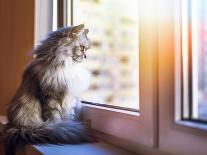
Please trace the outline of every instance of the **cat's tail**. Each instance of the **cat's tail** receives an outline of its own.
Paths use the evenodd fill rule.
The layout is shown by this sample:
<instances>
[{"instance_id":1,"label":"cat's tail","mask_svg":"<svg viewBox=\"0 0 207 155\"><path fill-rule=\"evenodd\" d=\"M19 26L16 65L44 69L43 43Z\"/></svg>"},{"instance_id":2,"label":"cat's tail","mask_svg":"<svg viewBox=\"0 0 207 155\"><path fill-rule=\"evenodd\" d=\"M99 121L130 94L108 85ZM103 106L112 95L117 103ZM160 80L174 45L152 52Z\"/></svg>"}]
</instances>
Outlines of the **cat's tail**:
<instances>
[{"instance_id":1,"label":"cat's tail","mask_svg":"<svg viewBox=\"0 0 207 155\"><path fill-rule=\"evenodd\" d=\"M78 144L83 143L94 142L94 140L89 133L86 128L84 124L82 123L71 121L62 121L64 122L50 124L46 124L42 126L38 127L19 127L7 125L4 136L5 134L5 143L7 155L9 155L13 153L8 153L12 150L14 150L14 148L23 146L26 144L39 144L37 145L50 144L60 145L67 144Z\"/></svg>"}]
</instances>

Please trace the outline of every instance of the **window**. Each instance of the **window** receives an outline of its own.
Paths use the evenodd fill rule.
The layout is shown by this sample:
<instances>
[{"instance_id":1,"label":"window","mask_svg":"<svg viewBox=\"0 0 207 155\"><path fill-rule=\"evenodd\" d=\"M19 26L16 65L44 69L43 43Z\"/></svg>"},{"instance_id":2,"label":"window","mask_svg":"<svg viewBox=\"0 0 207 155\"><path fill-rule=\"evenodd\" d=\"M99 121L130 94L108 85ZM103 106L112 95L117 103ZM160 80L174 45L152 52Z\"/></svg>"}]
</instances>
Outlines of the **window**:
<instances>
[{"instance_id":1,"label":"window","mask_svg":"<svg viewBox=\"0 0 207 155\"><path fill-rule=\"evenodd\" d=\"M190 60L195 59L195 55L199 56L198 52L191 55L190 49L194 46L192 42L197 41L201 42L197 38L190 36L196 34L195 32L191 32L190 29L198 30L195 26L193 20L189 20L191 12L189 9L191 3L196 7L193 3L197 3L200 0L160 0L159 3L159 18L158 16L159 26L158 30L159 34L158 42L159 44L159 82L159 149L174 154L180 154L193 155L197 154L202 155L206 155L206 143L207 131L206 133L207 126L205 123L201 123L193 118L192 111L190 114L190 106L193 106L191 97L197 95L191 90L195 91L196 89L192 87L193 83L191 78L197 74L198 78L198 74L195 68L195 63Z\"/></svg>"},{"instance_id":2,"label":"window","mask_svg":"<svg viewBox=\"0 0 207 155\"><path fill-rule=\"evenodd\" d=\"M191 0L193 1L186 0L182 0L182 7L183 8L182 15L182 47L183 55L182 53L183 67L183 110L183 119L188 119L194 121L198 121L203 122L207 121L207 0Z\"/></svg>"},{"instance_id":3,"label":"window","mask_svg":"<svg viewBox=\"0 0 207 155\"><path fill-rule=\"evenodd\" d=\"M157 35L156 30L156 16L153 16L155 12L155 1L142 1L143 8L139 9L138 6L139 0L133 0L130 1L124 0L53 0L53 4L58 6L58 10L54 9L56 16L53 18L55 22L58 21L57 26L76 25L82 23L90 29L89 37L92 42L92 48L88 51L87 60L84 65L93 72L92 84L90 90L83 95L83 99L91 103L84 102L84 118L91 121L92 128L97 131L136 143L140 143L150 146L156 145L155 134L156 127L155 123L157 118L154 106L157 104L156 65L156 54L157 50L156 39ZM146 14L147 9L150 9L150 12ZM141 18L138 23L139 14ZM143 44L139 47L139 42ZM151 22L148 18L153 19ZM63 18L62 20L57 18Z\"/></svg>"},{"instance_id":4,"label":"window","mask_svg":"<svg viewBox=\"0 0 207 155\"><path fill-rule=\"evenodd\" d=\"M138 46L138 0L131 0L130 3L126 0L75 0L72 4L73 9L71 14L73 17L68 16L69 26L71 22L75 25L82 23L90 30L89 37L92 42L92 48L88 52L87 59L84 63L85 67L92 72L92 79L90 88L83 95L82 99L87 101L104 105L111 105L114 107L123 107L128 109L126 110L134 109L139 110L138 87L138 76L139 65Z\"/></svg>"},{"instance_id":5,"label":"window","mask_svg":"<svg viewBox=\"0 0 207 155\"><path fill-rule=\"evenodd\" d=\"M113 102L113 107L106 107L87 104L83 104L83 115L85 120L90 120L92 128L96 131L97 135L106 141L134 151L140 154L163 154L157 151L169 152L173 154L206 155L207 130L206 119L205 103L201 102L205 93L205 88L202 81L204 80L205 64L199 59L205 59L205 42L205 34L201 27L206 27L206 23L201 22L205 20L206 0L140 0L138 9L139 15L139 22L137 26L139 30L139 39L137 38L139 45L134 47L139 49L138 58L133 61L139 64L134 69L139 72L139 90L139 112L131 111L125 108L130 106L117 105L125 107L122 109L114 108L117 102ZM95 41L94 46L91 50L88 60L93 61L93 58L100 59L92 49L97 50L102 50L102 47L97 46L98 35L94 36L98 24L91 22L93 18L93 9L88 9L89 7L93 8L98 14L102 7L102 1L106 4L115 3L119 1L97 0L53 0L53 31L59 27L69 25L72 23L84 22L86 26L90 28L90 38ZM108 31L104 25L101 25L98 33L107 35ZM88 95L84 99L97 102ZM111 104L102 99L102 104L108 105ZM124 0L119 0L120 3L126 4ZM132 104L135 106L129 108L137 109L136 104ZM106 35L105 41L104 44L108 43ZM143 146L148 146L147 148L143 150ZM46 25L42 24L39 28L41 28ZM81 19L87 19L87 23ZM91 65L84 64L90 68ZM134 49L129 51L133 53ZM115 54L121 54L120 51ZM108 9L103 12L107 13ZM93 7L97 5L101 7ZM148 148L152 148L151 152ZM49 16L52 13L48 12ZM45 17L40 15L39 17Z\"/></svg>"},{"instance_id":6,"label":"window","mask_svg":"<svg viewBox=\"0 0 207 155\"><path fill-rule=\"evenodd\" d=\"M109 15L105 17L99 9L103 9L108 6L111 9L115 8L114 12L119 12L112 16L117 16L117 23L122 26L112 32L108 31L108 24L114 20L114 18L110 16L110 22L107 21L106 25L98 24L97 23L93 26L91 18L84 22L87 27L90 28L90 37L93 43L93 47L88 55L88 59L94 64L94 59L100 59L101 63L107 60L110 64L110 67L118 68L120 73L128 75L126 81L118 82L118 86L123 88L124 93L131 89L133 93L130 95L126 94L131 103L126 105L124 102L126 96L122 97L124 101L116 102L122 98L113 99L113 102L105 102L106 98L102 98L102 105L87 104L83 104L83 119L91 121L91 127L99 137L109 142L123 147L132 151L140 153L140 147L136 147L140 144L143 144L147 146L152 147L157 145L157 136L154 134L157 133L157 111L155 107L157 103L157 75L155 71L157 66L156 58L157 50L157 44L156 40L157 36L156 30L155 1L153 0L142 2L142 7L138 8L138 1L133 0L128 4L126 0L115 1L103 0L84 0L61 0L45 1L37 0L35 10L35 25L36 31L35 40L38 41L45 37L47 33L60 27L70 25L76 22L79 22L76 13L81 14L83 18L82 10L78 8L84 8L87 13L96 14L87 7L93 7L94 11L101 14L102 17L107 18ZM98 36L94 36L97 29L100 34L100 38L104 40L104 42L100 42ZM119 41L116 43L110 40L114 40L115 36L121 36ZM110 58L115 60L117 65L116 67L109 57L110 53L114 56ZM100 75L100 71L107 75L104 78L113 73L107 73L103 70L98 71ZM95 98L86 97L87 100L94 102ZM93 51L94 50L103 50L105 53L100 53ZM122 11L125 11L128 19L123 16ZM90 16L99 22L102 23L97 17ZM92 69L89 63L85 65ZM131 16L130 15L132 12L138 12ZM112 11L108 10L103 11L106 13ZM107 51L102 49L107 46ZM121 67L122 62L126 67ZM109 50L114 49L115 53ZM94 5L100 5L100 8ZM39 11L40 8L45 11ZM126 35L130 33L130 37ZM101 47L97 45L101 43ZM138 14L139 16L139 24L138 21ZM115 56L119 57L116 60ZM125 49L122 51L118 49ZM126 29L130 28L134 30ZM99 89L99 95L101 94ZM116 46L121 46L121 48ZM134 86L131 85L132 82Z\"/></svg>"}]
</instances>

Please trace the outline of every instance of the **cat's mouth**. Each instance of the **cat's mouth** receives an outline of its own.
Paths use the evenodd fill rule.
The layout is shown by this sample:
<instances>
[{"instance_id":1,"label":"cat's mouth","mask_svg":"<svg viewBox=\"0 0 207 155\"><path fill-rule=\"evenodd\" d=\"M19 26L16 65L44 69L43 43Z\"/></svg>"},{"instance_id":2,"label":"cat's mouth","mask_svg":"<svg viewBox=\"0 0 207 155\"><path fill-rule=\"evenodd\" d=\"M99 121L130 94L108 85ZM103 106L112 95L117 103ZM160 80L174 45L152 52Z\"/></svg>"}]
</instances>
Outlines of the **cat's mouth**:
<instances>
[{"instance_id":1,"label":"cat's mouth","mask_svg":"<svg viewBox=\"0 0 207 155\"><path fill-rule=\"evenodd\" d=\"M81 45L80 46L80 50L78 50L74 52L72 57L74 61L78 62L82 62L84 58L85 60L87 58L86 54L86 50L87 50L85 46Z\"/></svg>"}]
</instances>

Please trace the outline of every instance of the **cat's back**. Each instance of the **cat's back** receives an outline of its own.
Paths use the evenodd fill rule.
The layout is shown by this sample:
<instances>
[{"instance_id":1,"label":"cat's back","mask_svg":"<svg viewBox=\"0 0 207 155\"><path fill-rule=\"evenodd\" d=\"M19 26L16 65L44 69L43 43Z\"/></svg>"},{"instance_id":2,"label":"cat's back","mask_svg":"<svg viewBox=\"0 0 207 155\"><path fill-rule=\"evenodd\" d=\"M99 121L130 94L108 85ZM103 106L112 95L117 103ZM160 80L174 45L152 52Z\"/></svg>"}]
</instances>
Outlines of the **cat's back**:
<instances>
[{"instance_id":1,"label":"cat's back","mask_svg":"<svg viewBox=\"0 0 207 155\"><path fill-rule=\"evenodd\" d=\"M7 115L9 122L16 125L27 126L31 126L36 124L42 122L41 117L41 106L37 96L39 87L38 76L37 72L38 67L41 67L35 62L31 62L27 67L24 72L22 77L22 81L14 96L13 97L10 102L7 109Z\"/></svg>"}]
</instances>

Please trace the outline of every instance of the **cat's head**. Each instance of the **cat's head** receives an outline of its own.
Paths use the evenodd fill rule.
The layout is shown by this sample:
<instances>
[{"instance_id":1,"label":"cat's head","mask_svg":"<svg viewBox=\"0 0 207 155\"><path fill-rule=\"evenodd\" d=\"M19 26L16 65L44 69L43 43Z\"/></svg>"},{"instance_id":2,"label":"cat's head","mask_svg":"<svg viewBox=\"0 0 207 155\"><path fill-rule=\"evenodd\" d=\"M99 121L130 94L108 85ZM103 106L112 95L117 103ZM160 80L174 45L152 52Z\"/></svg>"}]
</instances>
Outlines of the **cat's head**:
<instances>
[{"instance_id":1,"label":"cat's head","mask_svg":"<svg viewBox=\"0 0 207 155\"><path fill-rule=\"evenodd\" d=\"M90 48L90 42L86 34L90 31L88 29L84 29L84 25L82 23L81 25L70 27L62 28L49 34L47 38L46 39L42 41L41 45L39 45L34 51L33 50L35 59L45 59L49 60L52 59L58 61L64 61L69 60L75 62L81 62L85 57L86 59L86 50Z\"/></svg>"}]
</instances>

